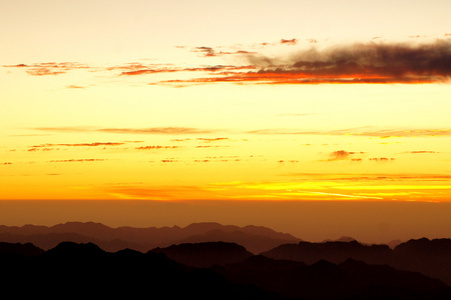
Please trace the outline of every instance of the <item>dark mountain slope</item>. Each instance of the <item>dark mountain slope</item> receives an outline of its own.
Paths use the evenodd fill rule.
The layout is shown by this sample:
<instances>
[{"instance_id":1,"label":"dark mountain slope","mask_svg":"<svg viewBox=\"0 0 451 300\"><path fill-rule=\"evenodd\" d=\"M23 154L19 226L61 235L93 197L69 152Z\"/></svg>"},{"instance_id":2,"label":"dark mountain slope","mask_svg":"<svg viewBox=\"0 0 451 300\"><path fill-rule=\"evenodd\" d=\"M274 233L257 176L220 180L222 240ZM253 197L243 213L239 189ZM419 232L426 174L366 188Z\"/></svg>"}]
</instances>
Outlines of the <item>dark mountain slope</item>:
<instances>
[{"instance_id":1,"label":"dark mountain slope","mask_svg":"<svg viewBox=\"0 0 451 300\"><path fill-rule=\"evenodd\" d=\"M348 260L338 265L322 260L310 265L286 261L275 260L261 256L254 256L244 261L222 267L214 267L213 270L235 283L255 285L263 289L274 292L291 299L346 299L350 298L361 299L367 299L385 292L385 297L379 299L445 299L451 295L450 291L443 282L425 276L418 273L397 270L388 266L380 265L370 265L360 261ZM427 298L431 296L443 298ZM361 298L363 294L366 298Z\"/></svg>"},{"instance_id":2,"label":"dark mountain slope","mask_svg":"<svg viewBox=\"0 0 451 300\"><path fill-rule=\"evenodd\" d=\"M37 256L31 257L24 256L13 265L2 266L1 285L3 293L23 297L43 297L47 299L66 298L101 299L110 298L137 299L143 297L153 299L280 299L277 295L265 292L256 287L239 285L232 283L221 276L209 270L192 268L179 264L169 259L165 255L151 252L145 253L127 249L113 253L107 252L92 244L81 244L66 242Z\"/></svg>"},{"instance_id":3,"label":"dark mountain slope","mask_svg":"<svg viewBox=\"0 0 451 300\"><path fill-rule=\"evenodd\" d=\"M451 285L451 239L436 239L430 240L426 238L421 238L423 239L410 240L397 246L393 251L393 261L391 265L395 267L395 268L420 272L423 274L440 279L449 285Z\"/></svg>"},{"instance_id":4,"label":"dark mountain slope","mask_svg":"<svg viewBox=\"0 0 451 300\"><path fill-rule=\"evenodd\" d=\"M234 243L218 242L207 242L205 243L186 243L172 246L165 248L156 248L151 250L151 252L158 253L164 253L169 258L180 263L190 266L199 267L209 267L215 265L223 265L244 260L253 255L244 248L244 247Z\"/></svg>"},{"instance_id":5,"label":"dark mountain slope","mask_svg":"<svg viewBox=\"0 0 451 300\"><path fill-rule=\"evenodd\" d=\"M350 258L364 261L371 264L385 264L390 262L392 251L387 245L365 245L361 244L356 241L346 242L337 242L312 243L308 242L300 242L297 244L287 244L281 245L269 251L261 253L263 255L271 258L280 259L284 259L304 262L308 264L314 263L320 260L326 260L335 263L340 263Z\"/></svg>"}]
</instances>

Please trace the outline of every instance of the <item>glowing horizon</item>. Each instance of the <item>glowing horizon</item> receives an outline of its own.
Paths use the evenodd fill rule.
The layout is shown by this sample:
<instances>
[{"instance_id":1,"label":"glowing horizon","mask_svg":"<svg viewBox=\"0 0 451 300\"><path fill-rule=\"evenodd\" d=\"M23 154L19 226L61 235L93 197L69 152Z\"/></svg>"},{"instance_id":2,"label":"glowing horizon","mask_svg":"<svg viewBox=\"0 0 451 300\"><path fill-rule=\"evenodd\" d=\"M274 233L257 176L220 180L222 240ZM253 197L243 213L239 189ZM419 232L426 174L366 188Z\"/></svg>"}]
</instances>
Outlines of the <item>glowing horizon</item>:
<instances>
[{"instance_id":1,"label":"glowing horizon","mask_svg":"<svg viewBox=\"0 0 451 300\"><path fill-rule=\"evenodd\" d=\"M351 0L339 5L332 1L287 1L282 5L264 0L257 8L251 0L229 5L220 2L146 1L136 0L126 4L119 1L82 1L77 4L45 0L38 4L19 1L5 3L0 20L4 35L0 35L2 61L0 65L2 121L0 139L0 199L76 199L225 200L404 201L451 202L451 38L450 1L433 1L427 6L404 1L363 4Z\"/></svg>"}]
</instances>

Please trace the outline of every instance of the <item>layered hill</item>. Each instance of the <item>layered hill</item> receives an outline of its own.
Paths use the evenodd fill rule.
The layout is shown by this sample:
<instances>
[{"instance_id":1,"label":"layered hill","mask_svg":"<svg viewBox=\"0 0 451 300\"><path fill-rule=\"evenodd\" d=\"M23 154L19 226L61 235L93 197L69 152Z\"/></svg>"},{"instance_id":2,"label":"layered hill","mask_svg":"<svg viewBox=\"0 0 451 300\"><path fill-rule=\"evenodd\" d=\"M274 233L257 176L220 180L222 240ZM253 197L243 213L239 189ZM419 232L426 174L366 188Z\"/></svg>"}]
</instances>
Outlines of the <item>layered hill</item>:
<instances>
[{"instance_id":1,"label":"layered hill","mask_svg":"<svg viewBox=\"0 0 451 300\"><path fill-rule=\"evenodd\" d=\"M86 222L70 222L49 227L45 226L27 225L21 227L0 225L0 241L15 243L23 243L30 242L45 250L52 248L64 241L71 241L79 243L93 243L108 251L117 251L125 248L129 248L144 252L157 247L167 247L174 244L187 243L212 242L218 241L236 243L241 245L254 254L269 250L281 244L299 242L300 239L286 233L281 233L265 227L251 225L243 227L228 225L222 225L218 223L194 223L182 228L177 226L159 228L155 227L143 228L125 227L111 228L100 223Z\"/></svg>"},{"instance_id":2,"label":"layered hill","mask_svg":"<svg viewBox=\"0 0 451 300\"><path fill-rule=\"evenodd\" d=\"M400 244L393 249L386 245L365 245L356 241L344 242L336 242L313 243L301 241L295 244L285 244L278 246L271 250L262 253L264 256L275 259L291 260L311 264L320 260L324 260L338 264L342 263L348 259L359 260L369 264L388 265L397 269L419 272L428 276L440 279L451 286L451 239L436 239L430 240L426 238L411 240Z\"/></svg>"},{"instance_id":3,"label":"layered hill","mask_svg":"<svg viewBox=\"0 0 451 300\"><path fill-rule=\"evenodd\" d=\"M23 297L37 297L44 296L48 299L71 297L81 297L85 299L106 298L137 298L145 297L159 299L269 299L277 300L300 299L318 300L323 299L345 300L350 299L451 299L451 290L442 281L428 277L417 272L403 271L384 265L373 265L351 259L336 264L322 260L312 264L286 260L277 260L262 256L248 253L244 256L235 258L233 262L226 263L227 259L238 253L245 253L238 245L218 242L180 245L174 252L196 253L197 257L208 256L222 262L208 268L187 266L168 258L165 254L152 251L145 253L129 249L110 253L91 243L84 244L69 242L63 242L45 252L29 244L0 243L0 262L2 266L1 283L3 293Z\"/></svg>"}]
</instances>

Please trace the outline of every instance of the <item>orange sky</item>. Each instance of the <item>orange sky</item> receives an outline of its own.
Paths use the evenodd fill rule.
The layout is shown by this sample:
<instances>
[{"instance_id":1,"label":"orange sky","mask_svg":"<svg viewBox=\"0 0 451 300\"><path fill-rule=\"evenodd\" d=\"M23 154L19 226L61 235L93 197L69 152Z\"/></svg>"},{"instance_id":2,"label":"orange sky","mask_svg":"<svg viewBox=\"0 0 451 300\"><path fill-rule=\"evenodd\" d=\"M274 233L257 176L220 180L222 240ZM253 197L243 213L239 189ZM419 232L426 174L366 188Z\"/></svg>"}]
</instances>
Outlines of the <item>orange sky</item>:
<instances>
[{"instance_id":1,"label":"orange sky","mask_svg":"<svg viewBox=\"0 0 451 300\"><path fill-rule=\"evenodd\" d=\"M451 2L444 0L430 1L426 4L409 1L293 1L220 1L80 1L74 2L47 0L37 2L5 0L0 11L0 86L0 106L2 113L0 128L0 200L112 199L177 201L181 200L362 201L386 201L451 202L451 18Z\"/></svg>"}]
</instances>

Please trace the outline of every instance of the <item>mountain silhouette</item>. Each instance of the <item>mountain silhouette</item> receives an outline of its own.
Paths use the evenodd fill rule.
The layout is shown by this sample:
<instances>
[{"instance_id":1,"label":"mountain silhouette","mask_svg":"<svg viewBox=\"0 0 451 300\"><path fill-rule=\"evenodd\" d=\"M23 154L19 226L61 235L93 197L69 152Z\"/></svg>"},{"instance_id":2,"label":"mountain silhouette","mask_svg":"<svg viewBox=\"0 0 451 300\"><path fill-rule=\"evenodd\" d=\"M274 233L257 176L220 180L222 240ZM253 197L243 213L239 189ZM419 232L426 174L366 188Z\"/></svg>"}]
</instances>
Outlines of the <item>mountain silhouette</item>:
<instances>
[{"instance_id":1,"label":"mountain silhouette","mask_svg":"<svg viewBox=\"0 0 451 300\"><path fill-rule=\"evenodd\" d=\"M449 285L451 285L451 239L436 239L430 240L426 238L422 238L420 239L412 239L395 247L393 251L393 260L391 265L399 269L414 271L433 277L438 278L442 280Z\"/></svg>"},{"instance_id":2,"label":"mountain silhouette","mask_svg":"<svg viewBox=\"0 0 451 300\"><path fill-rule=\"evenodd\" d=\"M233 282L245 285L254 285L268 291L274 292L289 299L350 299L356 296L356 299L373 299L372 297L384 293L386 297L377 299L447 299L451 294L446 285L439 280L430 278L418 273L406 271L400 271L385 265L370 265L360 261L349 259L340 264L335 264L322 260L310 265L302 263L283 260L276 260L262 256L254 256L244 261L227 265L223 267L216 266L211 269ZM438 298L427 298L433 296ZM360 295L366 295L364 298Z\"/></svg>"},{"instance_id":3,"label":"mountain silhouette","mask_svg":"<svg viewBox=\"0 0 451 300\"><path fill-rule=\"evenodd\" d=\"M234 243L218 242L206 242L204 243L184 243L177 245L173 245L166 248L156 248L151 250L151 252L160 253L164 253L169 258L185 265L197 267L209 267L215 265L224 265L228 263L239 262L253 255L242 246Z\"/></svg>"},{"instance_id":4,"label":"mountain silhouette","mask_svg":"<svg viewBox=\"0 0 451 300\"><path fill-rule=\"evenodd\" d=\"M162 254L152 252L144 253L130 249L126 249L113 253L104 251L92 243L80 244L69 242L65 242L37 256L28 258L24 256L21 260L16 260L14 265L2 266L2 293L24 297L36 297L43 296L47 299L78 297L85 299L124 298L124 299L145 297L161 299L280 299L277 294L268 293L254 286L244 286L233 283L210 270L191 268L172 261Z\"/></svg>"},{"instance_id":5,"label":"mountain silhouette","mask_svg":"<svg viewBox=\"0 0 451 300\"><path fill-rule=\"evenodd\" d=\"M361 244L356 241L348 242L329 242L319 243L301 242L297 244L284 244L261 254L270 258L279 259L292 260L311 264L323 259L335 263L341 263L348 259L360 260L370 264L385 264L397 269L418 272L431 277L440 279L451 286L451 239L436 239L430 240L426 238L418 239L413 239L399 245L392 249L385 245L365 245Z\"/></svg>"},{"instance_id":6,"label":"mountain silhouette","mask_svg":"<svg viewBox=\"0 0 451 300\"><path fill-rule=\"evenodd\" d=\"M297 242L301 240L287 233L281 233L265 227L251 226L240 227L232 225L222 225L218 223L194 223L182 228L177 226L156 228L157 227L141 228L125 227L111 228L100 223L88 222L69 222L49 227L45 226L26 225L21 227L0 225L0 240L8 242L31 242L42 249L47 250L64 241L75 241L79 243L94 243L109 251L114 252L125 248L129 248L144 252L157 247L167 247L174 244L216 241L222 241L240 244L250 251L255 254L272 249L280 244Z\"/></svg>"},{"instance_id":7,"label":"mountain silhouette","mask_svg":"<svg viewBox=\"0 0 451 300\"><path fill-rule=\"evenodd\" d=\"M3 293L25 297L44 297L52 299L68 297L95 298L131 298L146 297L160 299L268 299L276 300L299 299L319 300L326 299L451 299L451 290L442 281L414 272L397 270L387 265L371 265L361 261L349 259L337 265L322 259L311 265L300 262L285 260L277 260L260 255L252 255L241 246L235 244L222 242L180 245L170 248L187 253L198 253L194 256L213 257L222 253L247 253L247 258L228 263L216 264L208 268L184 265L169 258L166 254L152 251L145 253L130 249L125 249L115 252L108 252L92 243L64 242L46 251L38 251L32 255L17 255L11 264L9 255L15 251L24 252L23 248L32 249L32 245L1 244L2 249L9 249L0 253L0 262L8 262L2 265L1 280Z\"/></svg>"},{"instance_id":8,"label":"mountain silhouette","mask_svg":"<svg viewBox=\"0 0 451 300\"><path fill-rule=\"evenodd\" d=\"M385 264L390 262L392 251L387 245L364 245L354 240L349 242L332 242L314 243L301 241L297 244L287 244L281 245L269 251L261 253L263 255L272 258L299 261L311 264L321 260L325 260L334 263L340 263L350 258L364 261L371 264Z\"/></svg>"},{"instance_id":9,"label":"mountain silhouette","mask_svg":"<svg viewBox=\"0 0 451 300\"><path fill-rule=\"evenodd\" d=\"M0 253L1 255L12 254L25 255L23 256L29 257L36 256L41 254L45 251L30 243L24 243L26 244L18 243L12 243L0 242Z\"/></svg>"}]
</instances>

